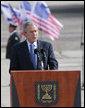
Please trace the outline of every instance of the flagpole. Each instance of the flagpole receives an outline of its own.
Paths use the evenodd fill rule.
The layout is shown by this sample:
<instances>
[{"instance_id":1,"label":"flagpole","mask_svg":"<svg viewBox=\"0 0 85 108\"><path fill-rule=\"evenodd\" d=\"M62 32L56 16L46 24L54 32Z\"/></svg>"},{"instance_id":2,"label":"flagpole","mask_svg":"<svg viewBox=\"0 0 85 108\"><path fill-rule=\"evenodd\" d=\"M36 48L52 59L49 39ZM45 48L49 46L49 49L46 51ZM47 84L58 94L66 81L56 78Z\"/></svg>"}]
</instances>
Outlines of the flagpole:
<instances>
[{"instance_id":1,"label":"flagpole","mask_svg":"<svg viewBox=\"0 0 85 108\"><path fill-rule=\"evenodd\" d=\"M80 46L82 53L82 76L81 74L82 78L82 82L81 89L84 89L84 54L83 50L85 49L81 48L84 46L83 37L84 39L84 26L82 21L81 30L81 39Z\"/></svg>"}]
</instances>

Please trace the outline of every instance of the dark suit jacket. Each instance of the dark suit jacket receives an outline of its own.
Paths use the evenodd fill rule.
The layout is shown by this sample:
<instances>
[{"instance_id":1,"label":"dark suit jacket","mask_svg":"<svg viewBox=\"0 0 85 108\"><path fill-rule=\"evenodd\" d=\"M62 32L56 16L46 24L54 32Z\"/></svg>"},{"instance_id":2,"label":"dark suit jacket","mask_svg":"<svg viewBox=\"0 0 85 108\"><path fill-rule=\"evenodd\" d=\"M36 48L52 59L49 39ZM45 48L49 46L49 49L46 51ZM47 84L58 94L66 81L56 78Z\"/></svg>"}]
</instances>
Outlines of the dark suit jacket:
<instances>
[{"instance_id":1,"label":"dark suit jacket","mask_svg":"<svg viewBox=\"0 0 85 108\"><path fill-rule=\"evenodd\" d=\"M34 68L32 62L30 58L30 54L28 49L27 42L25 41L23 42L22 42L18 44L13 47L12 52L10 66L10 70L34 70ZM38 41L38 49L40 49L44 48L46 52L47 61L46 65L46 69L47 71L49 66L49 69L58 69L58 63L56 59L55 58L53 51L52 45L50 43L43 41ZM42 53L41 55L40 53L41 61L43 58ZM41 70L39 69L37 68L37 70Z\"/></svg>"},{"instance_id":2,"label":"dark suit jacket","mask_svg":"<svg viewBox=\"0 0 85 108\"><path fill-rule=\"evenodd\" d=\"M6 52L6 58L9 59L10 59L11 54L11 50L14 44L18 43L19 41L20 43L20 37L16 31L14 34L10 36L7 43Z\"/></svg>"}]
</instances>

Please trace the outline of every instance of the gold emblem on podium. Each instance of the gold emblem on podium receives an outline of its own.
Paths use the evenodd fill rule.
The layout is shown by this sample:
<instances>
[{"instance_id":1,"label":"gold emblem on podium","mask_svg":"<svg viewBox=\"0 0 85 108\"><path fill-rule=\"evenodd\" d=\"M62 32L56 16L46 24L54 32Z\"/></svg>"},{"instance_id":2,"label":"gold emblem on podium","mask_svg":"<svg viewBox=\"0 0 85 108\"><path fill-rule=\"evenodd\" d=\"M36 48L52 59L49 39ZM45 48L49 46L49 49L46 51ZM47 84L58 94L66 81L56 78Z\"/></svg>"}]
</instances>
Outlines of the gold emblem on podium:
<instances>
[{"instance_id":1,"label":"gold emblem on podium","mask_svg":"<svg viewBox=\"0 0 85 108\"><path fill-rule=\"evenodd\" d=\"M50 90L51 92L52 86L53 85L41 85L41 89L45 92L45 95L43 95L42 99L51 99L51 97L48 93Z\"/></svg>"},{"instance_id":2,"label":"gold emblem on podium","mask_svg":"<svg viewBox=\"0 0 85 108\"><path fill-rule=\"evenodd\" d=\"M43 105L52 105L57 103L58 99L58 82L52 81L44 82L46 81L42 82L35 82L35 100L38 104Z\"/></svg>"}]
</instances>

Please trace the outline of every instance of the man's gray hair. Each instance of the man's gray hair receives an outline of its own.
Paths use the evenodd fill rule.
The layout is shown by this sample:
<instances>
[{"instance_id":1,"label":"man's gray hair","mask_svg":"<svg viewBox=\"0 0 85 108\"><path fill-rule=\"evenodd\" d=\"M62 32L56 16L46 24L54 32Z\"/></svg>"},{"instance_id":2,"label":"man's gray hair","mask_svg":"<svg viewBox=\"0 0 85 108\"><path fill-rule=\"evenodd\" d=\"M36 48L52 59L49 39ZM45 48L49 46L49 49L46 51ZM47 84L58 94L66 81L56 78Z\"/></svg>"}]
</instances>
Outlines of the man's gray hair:
<instances>
[{"instance_id":1,"label":"man's gray hair","mask_svg":"<svg viewBox=\"0 0 85 108\"><path fill-rule=\"evenodd\" d=\"M24 33L28 31L26 31L27 26L36 26L37 28L37 25L35 23L31 22L27 22L23 24L23 31Z\"/></svg>"}]
</instances>

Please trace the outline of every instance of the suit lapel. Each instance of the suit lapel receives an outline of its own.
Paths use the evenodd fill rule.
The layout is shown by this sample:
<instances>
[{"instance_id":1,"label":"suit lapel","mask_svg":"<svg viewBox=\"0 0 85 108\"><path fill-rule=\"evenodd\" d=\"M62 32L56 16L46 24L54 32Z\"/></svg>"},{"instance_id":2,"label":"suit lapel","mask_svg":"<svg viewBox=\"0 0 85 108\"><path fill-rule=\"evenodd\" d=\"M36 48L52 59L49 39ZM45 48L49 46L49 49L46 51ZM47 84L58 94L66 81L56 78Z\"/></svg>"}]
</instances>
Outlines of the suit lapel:
<instances>
[{"instance_id":1,"label":"suit lapel","mask_svg":"<svg viewBox=\"0 0 85 108\"><path fill-rule=\"evenodd\" d=\"M23 53L28 54L29 54L29 49L27 45L27 42L25 40L23 43L23 47L22 45L24 51L26 51Z\"/></svg>"},{"instance_id":2,"label":"suit lapel","mask_svg":"<svg viewBox=\"0 0 85 108\"><path fill-rule=\"evenodd\" d=\"M25 59L29 62L30 59L31 61L30 56L29 49L27 45L27 42L25 40L22 47L24 49L22 51L24 52L21 52L25 54L24 55Z\"/></svg>"},{"instance_id":3,"label":"suit lapel","mask_svg":"<svg viewBox=\"0 0 85 108\"><path fill-rule=\"evenodd\" d=\"M29 49L26 41L24 41L23 46L24 55L25 59L29 65L30 62L32 67L33 65L33 64L31 60Z\"/></svg>"}]
</instances>

